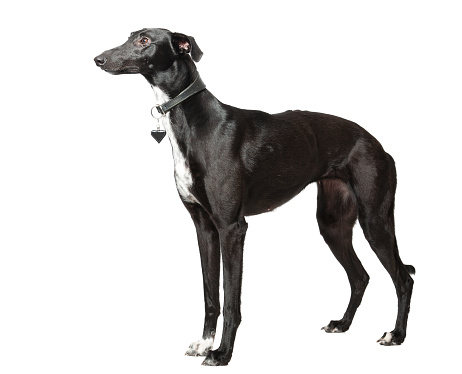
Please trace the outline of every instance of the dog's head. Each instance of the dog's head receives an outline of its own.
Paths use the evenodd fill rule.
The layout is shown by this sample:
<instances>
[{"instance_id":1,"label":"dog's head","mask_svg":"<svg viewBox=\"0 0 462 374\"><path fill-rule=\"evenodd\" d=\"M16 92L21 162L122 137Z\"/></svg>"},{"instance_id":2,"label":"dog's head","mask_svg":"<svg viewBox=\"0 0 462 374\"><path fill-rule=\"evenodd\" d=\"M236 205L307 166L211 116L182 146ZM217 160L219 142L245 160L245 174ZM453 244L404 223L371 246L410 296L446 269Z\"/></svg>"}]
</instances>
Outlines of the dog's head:
<instances>
[{"instance_id":1,"label":"dog's head","mask_svg":"<svg viewBox=\"0 0 462 374\"><path fill-rule=\"evenodd\" d=\"M159 73L169 69L174 65L176 61L186 60L198 62L201 58L203 54L194 39L195 38L179 33L173 33L164 29L143 29L139 31L132 32L127 41L118 47L108 50L94 58L95 63L104 70L112 74L134 74L138 73L146 75L151 75Z\"/></svg>"}]
</instances>

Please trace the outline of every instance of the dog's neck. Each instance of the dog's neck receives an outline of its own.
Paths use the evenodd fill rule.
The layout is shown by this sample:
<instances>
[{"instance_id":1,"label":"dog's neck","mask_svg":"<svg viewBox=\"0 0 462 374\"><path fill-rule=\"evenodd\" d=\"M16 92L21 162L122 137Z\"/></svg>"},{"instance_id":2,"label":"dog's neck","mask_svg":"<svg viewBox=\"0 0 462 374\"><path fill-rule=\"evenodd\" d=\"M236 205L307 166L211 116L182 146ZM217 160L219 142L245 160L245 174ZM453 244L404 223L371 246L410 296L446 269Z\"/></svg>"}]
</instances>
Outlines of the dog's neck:
<instances>
[{"instance_id":1,"label":"dog's neck","mask_svg":"<svg viewBox=\"0 0 462 374\"><path fill-rule=\"evenodd\" d=\"M158 120L160 124L165 130L172 146L175 165L184 163L182 154L185 154L186 150L185 136L189 133L189 129L186 125L187 121L186 116L182 109L182 105L180 104L161 116ZM194 76L189 74L179 79L180 83L174 81L170 84L168 84L157 76L152 76L146 77L154 93L154 106L164 104L176 96L190 84L192 83Z\"/></svg>"},{"instance_id":2,"label":"dog's neck","mask_svg":"<svg viewBox=\"0 0 462 374\"><path fill-rule=\"evenodd\" d=\"M170 139L172 134L172 118L175 118L175 123L181 126L174 126L177 127L184 127L180 124L184 124L186 119L186 115L182 109L180 109L183 102L189 100L191 96L198 93L205 88L203 85L197 72L192 83L188 85L186 89L177 94L178 89L171 89L171 86L150 83L154 93L155 99L154 103L156 108L151 109L158 115L152 115L156 118L159 118L159 121L169 134ZM189 78L181 80L188 82Z\"/></svg>"},{"instance_id":3,"label":"dog's neck","mask_svg":"<svg viewBox=\"0 0 462 374\"><path fill-rule=\"evenodd\" d=\"M199 114L201 110L200 106L206 101L212 100L216 101L216 99L206 88L183 101L161 117L160 124L166 131L175 153L175 148L181 149L184 155L190 147L194 147L195 143L191 138L195 132L194 129L197 126L203 126L208 120ZM144 75L150 84L153 90L155 98L153 105L163 104L176 97L186 88L193 83L198 74L194 62L185 60L186 63L174 65L166 72L157 72L151 75Z\"/></svg>"},{"instance_id":4,"label":"dog's neck","mask_svg":"<svg viewBox=\"0 0 462 374\"><path fill-rule=\"evenodd\" d=\"M193 62L191 60L184 59L186 60L177 61L168 69L164 71L157 71L152 74L143 74L152 87L156 87L166 94L170 98L176 97L176 96L193 82L197 74L197 70Z\"/></svg>"}]
</instances>

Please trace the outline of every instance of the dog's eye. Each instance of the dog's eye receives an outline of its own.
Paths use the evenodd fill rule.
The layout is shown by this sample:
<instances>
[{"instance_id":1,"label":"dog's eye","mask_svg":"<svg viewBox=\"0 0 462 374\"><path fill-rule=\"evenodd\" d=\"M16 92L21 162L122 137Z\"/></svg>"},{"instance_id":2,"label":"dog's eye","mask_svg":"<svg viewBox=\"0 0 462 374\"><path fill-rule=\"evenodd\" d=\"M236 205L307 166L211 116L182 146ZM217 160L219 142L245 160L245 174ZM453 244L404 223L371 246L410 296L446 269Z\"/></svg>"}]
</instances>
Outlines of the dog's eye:
<instances>
[{"instance_id":1,"label":"dog's eye","mask_svg":"<svg viewBox=\"0 0 462 374\"><path fill-rule=\"evenodd\" d=\"M145 45L149 42L149 39L146 37L142 37L144 38L140 39L140 44Z\"/></svg>"}]
</instances>

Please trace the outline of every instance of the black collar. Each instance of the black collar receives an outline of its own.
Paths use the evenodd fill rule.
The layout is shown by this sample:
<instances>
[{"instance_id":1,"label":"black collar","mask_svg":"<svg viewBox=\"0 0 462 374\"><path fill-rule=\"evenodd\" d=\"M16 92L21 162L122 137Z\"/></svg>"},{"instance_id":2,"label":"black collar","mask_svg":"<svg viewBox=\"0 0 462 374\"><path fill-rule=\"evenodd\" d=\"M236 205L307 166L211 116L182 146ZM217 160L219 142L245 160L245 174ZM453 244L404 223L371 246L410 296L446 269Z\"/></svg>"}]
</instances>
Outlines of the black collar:
<instances>
[{"instance_id":1,"label":"black collar","mask_svg":"<svg viewBox=\"0 0 462 374\"><path fill-rule=\"evenodd\" d=\"M157 110L161 115L165 115L169 111L177 105L184 101L195 94L205 89L206 87L198 72L195 79L190 85L174 98L170 100L165 103L156 106Z\"/></svg>"}]
</instances>

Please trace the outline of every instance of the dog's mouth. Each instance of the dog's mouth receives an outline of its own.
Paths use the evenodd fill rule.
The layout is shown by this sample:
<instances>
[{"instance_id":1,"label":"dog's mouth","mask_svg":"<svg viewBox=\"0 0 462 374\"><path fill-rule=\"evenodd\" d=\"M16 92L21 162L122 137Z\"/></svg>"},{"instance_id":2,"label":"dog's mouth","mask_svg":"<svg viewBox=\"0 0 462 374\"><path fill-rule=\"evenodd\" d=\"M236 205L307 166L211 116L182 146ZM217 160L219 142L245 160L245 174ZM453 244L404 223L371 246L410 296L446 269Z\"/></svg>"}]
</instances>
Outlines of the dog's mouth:
<instances>
[{"instance_id":1,"label":"dog's mouth","mask_svg":"<svg viewBox=\"0 0 462 374\"><path fill-rule=\"evenodd\" d=\"M131 62L124 59L126 61L120 61L118 62L116 61L121 59L121 57L116 55L115 62L112 55L103 54L94 58L95 63L103 70L111 74L117 75L122 74L133 74L140 73L140 68L136 64L130 65Z\"/></svg>"},{"instance_id":2,"label":"dog's mouth","mask_svg":"<svg viewBox=\"0 0 462 374\"><path fill-rule=\"evenodd\" d=\"M139 68L135 66L129 66L118 69L110 69L103 67L101 68L105 71L109 73L114 75L127 74L136 74L140 72Z\"/></svg>"}]
</instances>

